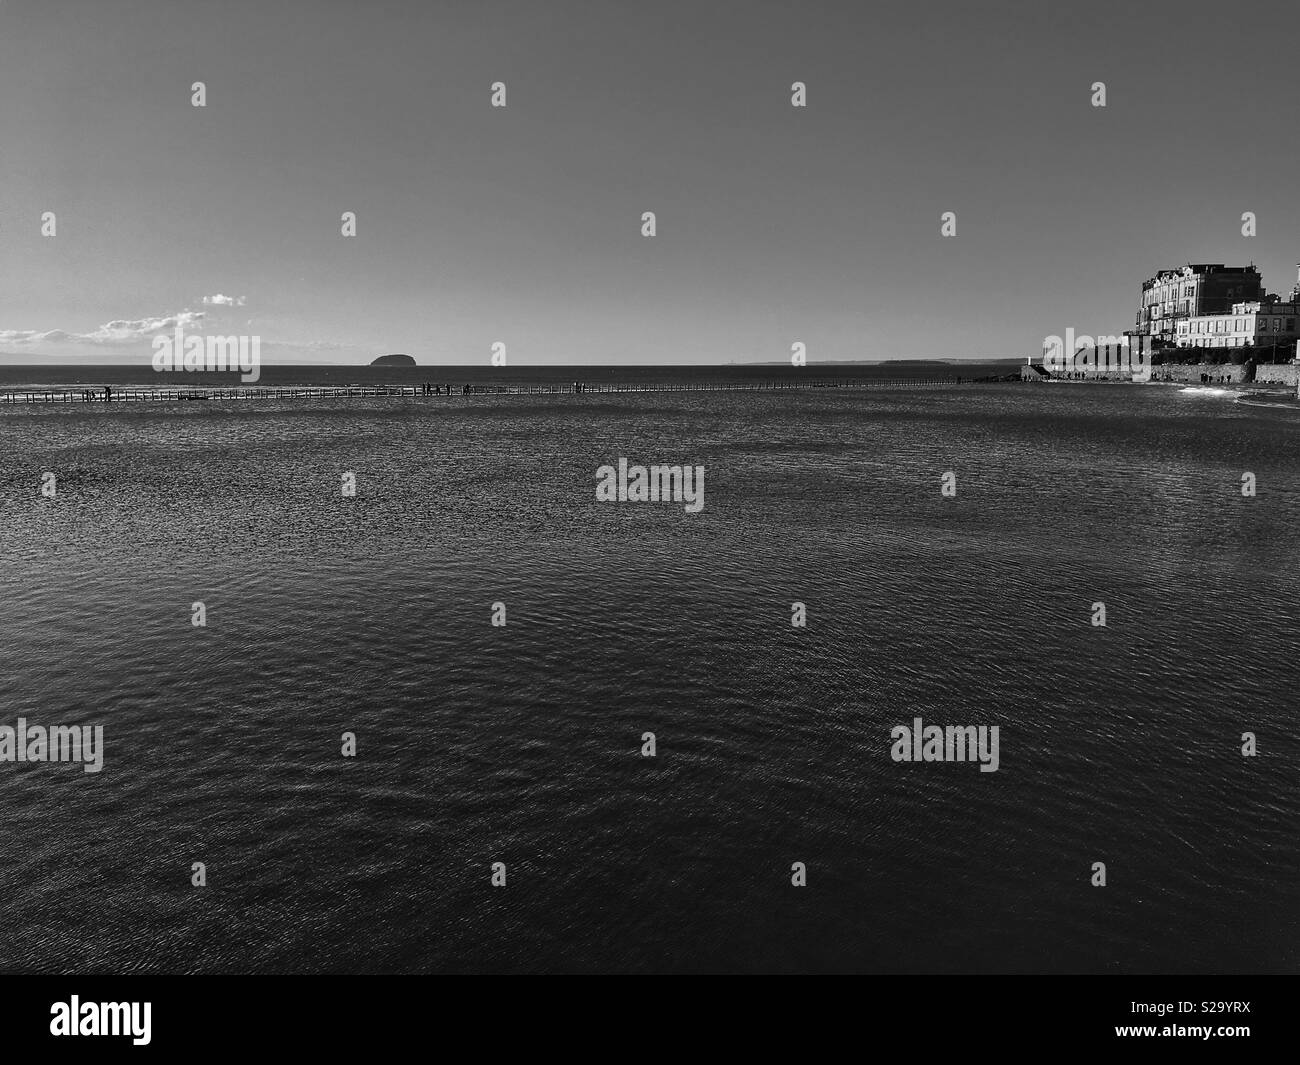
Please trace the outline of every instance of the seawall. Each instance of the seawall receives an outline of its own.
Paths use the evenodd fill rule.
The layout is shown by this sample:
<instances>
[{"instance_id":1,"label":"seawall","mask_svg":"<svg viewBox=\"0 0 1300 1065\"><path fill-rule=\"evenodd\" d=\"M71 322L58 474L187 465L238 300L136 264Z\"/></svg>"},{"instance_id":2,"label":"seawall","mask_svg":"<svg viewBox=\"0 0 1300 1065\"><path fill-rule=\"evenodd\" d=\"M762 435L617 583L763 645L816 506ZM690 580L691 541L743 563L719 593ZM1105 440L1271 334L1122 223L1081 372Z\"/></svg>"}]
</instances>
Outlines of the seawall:
<instances>
[{"instance_id":1,"label":"seawall","mask_svg":"<svg viewBox=\"0 0 1300 1065\"><path fill-rule=\"evenodd\" d=\"M1170 381L1186 383L1241 383L1249 379L1247 375L1248 366L1228 363L1204 363L1188 364L1162 363L1151 368L1151 381Z\"/></svg>"},{"instance_id":2,"label":"seawall","mask_svg":"<svg viewBox=\"0 0 1300 1065\"><path fill-rule=\"evenodd\" d=\"M1268 383L1295 386L1300 378L1300 367L1292 363L1284 363L1280 364L1263 364L1257 367L1255 379L1257 383Z\"/></svg>"}]
</instances>

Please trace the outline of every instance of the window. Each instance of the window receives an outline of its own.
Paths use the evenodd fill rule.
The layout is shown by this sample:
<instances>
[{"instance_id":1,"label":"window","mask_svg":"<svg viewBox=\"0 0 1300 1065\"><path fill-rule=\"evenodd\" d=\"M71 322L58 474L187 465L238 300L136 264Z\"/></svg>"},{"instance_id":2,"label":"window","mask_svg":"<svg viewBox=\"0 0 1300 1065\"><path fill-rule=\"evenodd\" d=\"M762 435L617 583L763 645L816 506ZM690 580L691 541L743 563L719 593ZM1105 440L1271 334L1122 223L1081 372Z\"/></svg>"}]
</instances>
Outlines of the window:
<instances>
[{"instance_id":1,"label":"window","mask_svg":"<svg viewBox=\"0 0 1300 1065\"><path fill-rule=\"evenodd\" d=\"M1273 332L1281 332L1281 319L1277 318L1273 318Z\"/></svg>"},{"instance_id":2,"label":"window","mask_svg":"<svg viewBox=\"0 0 1300 1065\"><path fill-rule=\"evenodd\" d=\"M1295 318L1288 318L1286 321L1286 332L1291 333L1295 332Z\"/></svg>"},{"instance_id":3,"label":"window","mask_svg":"<svg viewBox=\"0 0 1300 1065\"><path fill-rule=\"evenodd\" d=\"M1268 320L1265 318L1259 318L1259 326L1260 332L1268 332Z\"/></svg>"}]
</instances>

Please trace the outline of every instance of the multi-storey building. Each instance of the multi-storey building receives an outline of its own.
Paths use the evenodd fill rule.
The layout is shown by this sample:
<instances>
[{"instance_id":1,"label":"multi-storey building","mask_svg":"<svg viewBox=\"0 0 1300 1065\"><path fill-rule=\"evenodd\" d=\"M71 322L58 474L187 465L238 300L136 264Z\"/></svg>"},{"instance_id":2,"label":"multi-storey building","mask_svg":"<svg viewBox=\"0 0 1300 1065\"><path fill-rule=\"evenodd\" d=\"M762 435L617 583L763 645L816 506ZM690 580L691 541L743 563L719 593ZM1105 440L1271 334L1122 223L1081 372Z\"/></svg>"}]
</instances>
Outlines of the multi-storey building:
<instances>
[{"instance_id":1,"label":"multi-storey building","mask_svg":"<svg viewBox=\"0 0 1300 1065\"><path fill-rule=\"evenodd\" d=\"M1235 303L1265 299L1261 277L1256 267L1228 267L1222 264L1190 264L1180 268L1162 271L1144 283L1135 332L1139 335L1149 335L1157 345L1176 343L1178 336L1185 335L1179 328L1180 324L1186 325L1191 319L1211 315L1224 315Z\"/></svg>"},{"instance_id":2,"label":"multi-storey building","mask_svg":"<svg viewBox=\"0 0 1300 1065\"><path fill-rule=\"evenodd\" d=\"M1211 348L1272 347L1278 345L1294 346L1300 335L1297 325L1300 320L1300 300L1281 302L1273 298L1235 303L1229 314L1194 316L1177 323L1176 343L1178 347Z\"/></svg>"}]
</instances>

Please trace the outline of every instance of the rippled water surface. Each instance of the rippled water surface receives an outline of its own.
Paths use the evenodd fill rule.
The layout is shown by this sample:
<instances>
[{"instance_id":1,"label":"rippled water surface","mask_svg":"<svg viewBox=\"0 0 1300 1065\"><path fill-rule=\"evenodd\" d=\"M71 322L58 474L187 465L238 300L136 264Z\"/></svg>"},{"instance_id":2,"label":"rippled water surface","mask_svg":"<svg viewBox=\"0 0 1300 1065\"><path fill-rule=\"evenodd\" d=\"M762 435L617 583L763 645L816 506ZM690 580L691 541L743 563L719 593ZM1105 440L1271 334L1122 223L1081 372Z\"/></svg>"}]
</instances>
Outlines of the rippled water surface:
<instances>
[{"instance_id":1,"label":"rippled water surface","mask_svg":"<svg viewBox=\"0 0 1300 1065\"><path fill-rule=\"evenodd\" d=\"M1300 744L1296 740L1300 415L1161 387L1004 385L903 392L712 393L16 407L0 410L2 723L104 724L105 769L0 763L0 970L204 971L1300 971ZM705 465L705 507L597 503L595 469L618 459ZM999 725L1001 768L892 762L889 729L919 716L927 723ZM808 628L790 626L791 602L807 604ZM358 757L340 757L342 732L357 733ZM192 862L207 863L208 887L190 887ZM489 886L493 861L507 863L507 887ZM40 497L42 472L57 474L57 498ZM794 861L807 863L808 888L790 886ZM644 731L657 734L658 757L639 756ZM1241 757L1244 731L1258 735L1259 757ZM341 474L356 473L357 498L341 497ZM1257 475L1258 497L1241 496L1242 472ZM492 603L506 603L508 626L491 627ZM207 628L190 625L195 600L207 604ZM955 500L938 490L947 470L959 479ZM1106 603L1107 628L1088 623L1096 601ZM1107 887L1089 884L1096 861L1107 863Z\"/></svg>"}]
</instances>

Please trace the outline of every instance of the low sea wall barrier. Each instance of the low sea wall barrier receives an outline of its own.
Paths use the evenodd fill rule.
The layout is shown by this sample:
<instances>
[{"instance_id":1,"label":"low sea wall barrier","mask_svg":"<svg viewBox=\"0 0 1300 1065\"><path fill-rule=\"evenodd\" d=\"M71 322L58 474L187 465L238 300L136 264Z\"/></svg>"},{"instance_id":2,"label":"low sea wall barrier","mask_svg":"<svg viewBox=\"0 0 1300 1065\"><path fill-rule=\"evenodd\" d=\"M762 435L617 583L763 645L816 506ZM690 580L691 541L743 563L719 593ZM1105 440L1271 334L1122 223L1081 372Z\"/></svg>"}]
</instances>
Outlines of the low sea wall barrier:
<instances>
[{"instance_id":1,"label":"low sea wall barrier","mask_svg":"<svg viewBox=\"0 0 1300 1065\"><path fill-rule=\"evenodd\" d=\"M1243 364L1223 363L1197 363L1193 364L1171 363L1162 363L1151 367L1151 381L1157 381L1191 383L1240 383L1246 380L1248 368Z\"/></svg>"},{"instance_id":2,"label":"low sea wall barrier","mask_svg":"<svg viewBox=\"0 0 1300 1065\"><path fill-rule=\"evenodd\" d=\"M1251 366L1233 363L1213 363L1203 362L1191 364L1163 363L1152 367L1151 380L1190 383L1248 383L1288 385L1294 387L1297 383L1297 365L1290 363L1267 363Z\"/></svg>"},{"instance_id":3,"label":"low sea wall barrier","mask_svg":"<svg viewBox=\"0 0 1300 1065\"><path fill-rule=\"evenodd\" d=\"M1293 363L1261 364L1252 367L1244 364L1203 362L1199 363L1162 363L1151 366L1149 380L1155 382L1239 384L1243 383L1276 384L1295 387L1300 376L1300 367ZM1132 371L1084 370L1050 371L1046 376L1069 380L1100 381L1127 381L1133 379Z\"/></svg>"},{"instance_id":4,"label":"low sea wall barrier","mask_svg":"<svg viewBox=\"0 0 1300 1065\"><path fill-rule=\"evenodd\" d=\"M44 387L0 391L0 404L49 403L73 404L82 403L287 400L296 399L373 398L378 397L432 399L490 395L525 396L591 394L658 393L738 391L751 392L796 391L815 389L886 390L941 388L990 378L949 377L781 380L746 382L618 383L586 383L517 385L457 384L389 386L377 385L271 387L261 386L167 388L123 387Z\"/></svg>"},{"instance_id":5,"label":"low sea wall barrier","mask_svg":"<svg viewBox=\"0 0 1300 1065\"><path fill-rule=\"evenodd\" d=\"M1256 383L1285 385L1295 387L1300 379L1300 367L1293 363L1284 363L1280 364L1262 364L1256 367L1255 379Z\"/></svg>"}]
</instances>

